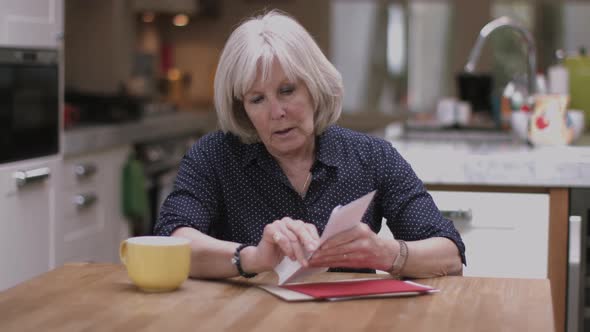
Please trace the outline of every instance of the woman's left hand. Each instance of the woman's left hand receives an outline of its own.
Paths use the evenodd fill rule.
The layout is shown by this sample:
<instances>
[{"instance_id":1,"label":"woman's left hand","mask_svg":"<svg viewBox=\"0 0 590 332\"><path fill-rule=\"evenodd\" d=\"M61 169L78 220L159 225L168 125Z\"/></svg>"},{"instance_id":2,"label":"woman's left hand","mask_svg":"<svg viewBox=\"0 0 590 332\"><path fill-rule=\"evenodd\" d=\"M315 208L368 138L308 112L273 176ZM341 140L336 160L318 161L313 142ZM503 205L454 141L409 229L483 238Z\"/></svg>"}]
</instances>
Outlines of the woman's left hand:
<instances>
[{"instance_id":1,"label":"woman's left hand","mask_svg":"<svg viewBox=\"0 0 590 332\"><path fill-rule=\"evenodd\" d=\"M399 246L395 240L381 238L376 234L365 224L362 223L349 230L339 233L328 240L315 252L309 262L310 266L319 267L337 267L360 268L370 268L380 270L387 270L391 267L396 256L399 250Z\"/></svg>"}]
</instances>

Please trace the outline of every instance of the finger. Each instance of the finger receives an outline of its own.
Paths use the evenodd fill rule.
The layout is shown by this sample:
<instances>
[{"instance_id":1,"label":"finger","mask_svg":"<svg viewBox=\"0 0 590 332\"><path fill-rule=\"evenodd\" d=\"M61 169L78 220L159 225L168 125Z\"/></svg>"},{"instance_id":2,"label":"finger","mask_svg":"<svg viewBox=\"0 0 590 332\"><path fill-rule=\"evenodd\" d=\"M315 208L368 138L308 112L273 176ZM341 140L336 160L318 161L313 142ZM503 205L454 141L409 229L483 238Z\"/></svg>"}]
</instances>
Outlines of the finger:
<instances>
[{"instance_id":1,"label":"finger","mask_svg":"<svg viewBox=\"0 0 590 332\"><path fill-rule=\"evenodd\" d=\"M289 223L293 221L290 217L285 217L280 220L275 221L273 224L275 224L280 228L282 233L288 236L289 240L292 241L298 241L298 238L296 234L288 227Z\"/></svg>"},{"instance_id":2,"label":"finger","mask_svg":"<svg viewBox=\"0 0 590 332\"><path fill-rule=\"evenodd\" d=\"M295 222L290 218L287 217L275 223L280 230L281 234L285 234L287 235L284 241L285 242L281 242L281 248L288 247L289 253L289 257L293 260L298 260L302 266L307 266L308 264L306 254L301 245L298 235L289 228L289 225Z\"/></svg>"},{"instance_id":3,"label":"finger","mask_svg":"<svg viewBox=\"0 0 590 332\"><path fill-rule=\"evenodd\" d=\"M338 257L343 254L355 254L355 256L364 256L368 259L373 259L378 256L381 251L382 246L379 242L374 239L368 238L364 238L359 238L351 242L344 244L340 246L326 249L322 249L317 252L313 256L318 256L319 260L320 258L333 256Z\"/></svg>"},{"instance_id":4,"label":"finger","mask_svg":"<svg viewBox=\"0 0 590 332\"><path fill-rule=\"evenodd\" d=\"M297 260L296 243L298 247L299 239L295 233L289 229L288 225L293 219L286 217L282 219L275 221L273 224L279 229L282 236L280 239L281 248L285 254L289 253L288 256L293 260Z\"/></svg>"},{"instance_id":5,"label":"finger","mask_svg":"<svg viewBox=\"0 0 590 332\"><path fill-rule=\"evenodd\" d=\"M298 220L291 220L286 223L287 227L298 237L298 241L303 244L308 251L315 251L317 248L319 243L313 239L313 237L310 233L308 229L302 221Z\"/></svg>"},{"instance_id":6,"label":"finger","mask_svg":"<svg viewBox=\"0 0 590 332\"><path fill-rule=\"evenodd\" d=\"M360 236L359 235L357 230L357 226L350 229L337 234L331 237L322 244L320 251L326 250L331 248L338 247L351 242Z\"/></svg>"},{"instance_id":7,"label":"finger","mask_svg":"<svg viewBox=\"0 0 590 332\"><path fill-rule=\"evenodd\" d=\"M353 241L360 238L370 238L375 236L375 234L368 225L362 223L352 228L335 235L323 244L321 249L327 249L345 244Z\"/></svg>"},{"instance_id":8,"label":"finger","mask_svg":"<svg viewBox=\"0 0 590 332\"><path fill-rule=\"evenodd\" d=\"M295 260L296 258L296 254L292 245L292 243L287 236L284 235L279 231L273 235L273 239L274 241L279 247L285 256L288 256L291 260Z\"/></svg>"},{"instance_id":9,"label":"finger","mask_svg":"<svg viewBox=\"0 0 590 332\"><path fill-rule=\"evenodd\" d=\"M344 254L349 254L359 252L362 250L362 245L359 240L355 240L336 247L325 249L323 247L315 253L314 252L314 257L321 259L325 257L333 257L340 258Z\"/></svg>"},{"instance_id":10,"label":"finger","mask_svg":"<svg viewBox=\"0 0 590 332\"><path fill-rule=\"evenodd\" d=\"M288 232L293 235L290 239L290 245L294 253L295 258L299 261L302 266L307 267L308 265L307 257L307 253L303 247L303 244L308 241L305 237L306 235L310 236L306 232L305 227L303 227L303 222L289 218L284 218L284 222L280 223L280 227L284 228L284 232ZM302 230L306 234L301 236ZM307 243L306 246L310 247L310 243ZM313 247L314 251L317 247Z\"/></svg>"},{"instance_id":11,"label":"finger","mask_svg":"<svg viewBox=\"0 0 590 332\"><path fill-rule=\"evenodd\" d=\"M308 232L311 236L318 244L319 246L320 241L320 237L318 232L316 226L310 223L306 223L304 224L307 229Z\"/></svg>"},{"instance_id":12,"label":"finger","mask_svg":"<svg viewBox=\"0 0 590 332\"><path fill-rule=\"evenodd\" d=\"M308 265L307 256L306 258L305 253L301 245L298 241L292 241L290 244L295 254L296 259L297 259L302 266L307 267Z\"/></svg>"},{"instance_id":13,"label":"finger","mask_svg":"<svg viewBox=\"0 0 590 332\"><path fill-rule=\"evenodd\" d=\"M319 258L313 257L309 262L309 266L314 267L366 267L366 260L364 255L356 253L347 253L338 255L326 256Z\"/></svg>"},{"instance_id":14,"label":"finger","mask_svg":"<svg viewBox=\"0 0 590 332\"><path fill-rule=\"evenodd\" d=\"M273 224L269 224L265 227L264 231L263 236L267 241L273 243L278 246L285 256L290 257L293 261L295 258L295 254L291 246L291 242L287 236L283 234L279 225L274 222Z\"/></svg>"}]
</instances>

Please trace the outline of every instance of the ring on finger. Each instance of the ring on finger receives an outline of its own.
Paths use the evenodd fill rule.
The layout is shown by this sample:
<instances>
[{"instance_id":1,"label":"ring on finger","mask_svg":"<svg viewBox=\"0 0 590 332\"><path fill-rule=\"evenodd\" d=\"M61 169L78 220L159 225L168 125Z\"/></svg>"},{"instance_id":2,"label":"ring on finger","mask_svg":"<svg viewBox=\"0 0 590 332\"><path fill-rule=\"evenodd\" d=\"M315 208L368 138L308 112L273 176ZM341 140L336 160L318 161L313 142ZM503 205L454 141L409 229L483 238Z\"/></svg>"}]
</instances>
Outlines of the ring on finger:
<instances>
[{"instance_id":1,"label":"ring on finger","mask_svg":"<svg viewBox=\"0 0 590 332\"><path fill-rule=\"evenodd\" d=\"M282 236L280 232L275 232L273 236L274 243L275 242L279 242L282 238Z\"/></svg>"}]
</instances>

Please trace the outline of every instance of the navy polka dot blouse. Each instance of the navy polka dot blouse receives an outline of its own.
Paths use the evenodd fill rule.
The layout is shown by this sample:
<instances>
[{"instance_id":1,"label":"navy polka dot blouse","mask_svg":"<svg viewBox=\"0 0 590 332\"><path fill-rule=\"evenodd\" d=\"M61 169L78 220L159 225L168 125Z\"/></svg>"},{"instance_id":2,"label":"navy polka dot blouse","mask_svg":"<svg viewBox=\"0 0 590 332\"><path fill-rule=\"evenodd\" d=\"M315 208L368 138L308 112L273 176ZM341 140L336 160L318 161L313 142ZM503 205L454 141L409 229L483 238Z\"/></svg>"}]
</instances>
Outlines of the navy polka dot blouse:
<instances>
[{"instance_id":1,"label":"navy polka dot blouse","mask_svg":"<svg viewBox=\"0 0 590 332\"><path fill-rule=\"evenodd\" d=\"M316 160L312 167L312 180L306 195L303 199L292 186L278 164L267 151L262 143L242 144L235 135L215 132L202 137L188 152L183 159L173 190L163 204L159 218L154 230L155 234L168 236L178 227L189 226L218 239L242 243L258 243L262 236L264 226L286 216L315 224L321 235L334 206L346 204L375 189L377 193L362 220L375 232L379 231L384 217L395 238L410 241L436 237L447 237L456 244L465 264L464 245L452 222L443 218L431 197L410 166L390 144L382 139L331 125L316 141Z\"/></svg>"}]
</instances>

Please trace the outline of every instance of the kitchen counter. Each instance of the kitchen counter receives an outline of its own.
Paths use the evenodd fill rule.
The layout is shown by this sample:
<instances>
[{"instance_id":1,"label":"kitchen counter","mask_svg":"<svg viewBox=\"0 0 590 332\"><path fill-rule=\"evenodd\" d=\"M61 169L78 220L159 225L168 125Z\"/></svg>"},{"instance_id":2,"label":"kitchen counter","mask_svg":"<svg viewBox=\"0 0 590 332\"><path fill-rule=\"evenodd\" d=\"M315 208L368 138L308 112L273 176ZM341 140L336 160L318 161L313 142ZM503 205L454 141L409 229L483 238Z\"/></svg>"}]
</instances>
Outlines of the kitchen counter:
<instances>
[{"instance_id":1,"label":"kitchen counter","mask_svg":"<svg viewBox=\"0 0 590 332\"><path fill-rule=\"evenodd\" d=\"M171 137L186 135L201 135L215 129L217 120L214 112L185 112L157 115L143 118L139 121L120 124L105 124L73 128L65 131L64 136L63 152L65 156L70 156L91 151L112 147L112 146L154 141L160 139Z\"/></svg>"},{"instance_id":2,"label":"kitchen counter","mask_svg":"<svg viewBox=\"0 0 590 332\"><path fill-rule=\"evenodd\" d=\"M430 185L483 185L539 187L590 187L590 146L533 147L524 143L507 133L494 132L481 135L465 133L450 133L442 134L432 133L404 135L393 135L386 132L376 133L389 141L411 165L423 182ZM577 142L588 140L584 137Z\"/></svg>"},{"instance_id":3,"label":"kitchen counter","mask_svg":"<svg viewBox=\"0 0 590 332\"><path fill-rule=\"evenodd\" d=\"M581 137L575 146L555 147L532 147L503 132L472 133L466 132L428 132L399 135L399 131L390 125L384 130L371 132L375 135L382 137L389 141L411 165L423 182L430 185L480 185L542 187L590 187L590 146L581 145L590 141L590 135ZM214 112L179 112L170 114L147 117L138 122L113 125L101 125L77 128L65 131L64 138L64 155L69 156L119 145L153 141L169 137L194 134L201 135L216 129L216 117Z\"/></svg>"}]
</instances>

